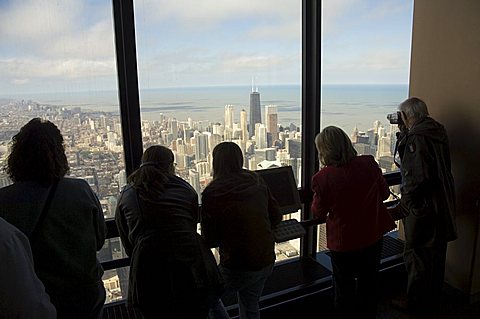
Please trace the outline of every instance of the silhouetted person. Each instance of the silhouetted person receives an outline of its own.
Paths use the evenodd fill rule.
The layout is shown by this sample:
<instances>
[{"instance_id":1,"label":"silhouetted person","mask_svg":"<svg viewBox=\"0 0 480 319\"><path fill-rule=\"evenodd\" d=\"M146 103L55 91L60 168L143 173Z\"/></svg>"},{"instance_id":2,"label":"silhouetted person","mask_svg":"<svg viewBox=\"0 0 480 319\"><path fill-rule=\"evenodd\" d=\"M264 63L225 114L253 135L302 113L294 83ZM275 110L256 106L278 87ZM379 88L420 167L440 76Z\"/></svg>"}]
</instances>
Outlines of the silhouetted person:
<instances>
[{"instance_id":1,"label":"silhouetted person","mask_svg":"<svg viewBox=\"0 0 480 319\"><path fill-rule=\"evenodd\" d=\"M213 179L202 193L202 233L210 247L219 247L220 257L220 269L225 281L225 294L237 293L240 315L240 319L256 318L260 316L258 303L264 287L265 282L271 273L275 259L274 240L272 228L281 221L278 205L263 180L254 172L243 169L243 155L239 146L232 142L222 142L213 149ZM218 304L213 308L208 318L229 318L220 299Z\"/></svg>"},{"instance_id":2,"label":"silhouetted person","mask_svg":"<svg viewBox=\"0 0 480 319\"><path fill-rule=\"evenodd\" d=\"M20 230L29 238L33 255L35 270L57 310L58 318L100 318L105 300L105 291L102 280L103 269L97 258L96 252L104 245L106 228L102 208L96 196L86 181L82 179L65 177L69 169L63 143L63 138L58 128L51 122L34 117L12 138L11 151L7 158L5 170L14 183L6 187L0 189L0 215Z\"/></svg>"},{"instance_id":3,"label":"silhouetted person","mask_svg":"<svg viewBox=\"0 0 480 319\"><path fill-rule=\"evenodd\" d=\"M56 309L51 303L49 298L42 283L38 278L34 270L33 259L29 242L27 237L15 227L7 222L2 217L0 220L0 317L5 318L28 319L56 319Z\"/></svg>"},{"instance_id":4,"label":"silhouetted person","mask_svg":"<svg viewBox=\"0 0 480 319\"><path fill-rule=\"evenodd\" d=\"M333 126L327 126L316 136L315 141L321 166L320 170L312 178L313 201L311 207L313 214L322 220L326 221L327 239L327 246L330 250L334 281L335 311L338 318L376 318L378 276L383 242L383 235L396 227L383 202L389 197L389 188L375 159L371 155L358 156L347 134L340 128Z\"/></svg>"},{"instance_id":5,"label":"silhouetted person","mask_svg":"<svg viewBox=\"0 0 480 319\"><path fill-rule=\"evenodd\" d=\"M212 253L197 230L199 215L198 194L188 183L175 175L174 164L174 155L170 149L160 145L150 147L144 152L141 167L128 177L129 183L122 192L118 202L115 217L121 240L127 254L131 257L128 298L129 305L140 309L145 318L168 318L191 319L206 318L210 307L220 296L223 282Z\"/></svg>"},{"instance_id":6,"label":"silhouetted person","mask_svg":"<svg viewBox=\"0 0 480 319\"><path fill-rule=\"evenodd\" d=\"M403 220L405 235L405 244L404 259L408 274L407 300L394 300L392 304L406 311L416 313L426 313L434 311L438 308L444 279L447 242L457 239L454 221L455 205L455 198L454 181L452 176L448 138L445 128L429 116L427 105L420 98L412 97L402 102L399 106L402 119L407 129L399 136L398 149L401 161L400 169L402 177L401 190L401 203L406 216Z\"/></svg>"}]
</instances>

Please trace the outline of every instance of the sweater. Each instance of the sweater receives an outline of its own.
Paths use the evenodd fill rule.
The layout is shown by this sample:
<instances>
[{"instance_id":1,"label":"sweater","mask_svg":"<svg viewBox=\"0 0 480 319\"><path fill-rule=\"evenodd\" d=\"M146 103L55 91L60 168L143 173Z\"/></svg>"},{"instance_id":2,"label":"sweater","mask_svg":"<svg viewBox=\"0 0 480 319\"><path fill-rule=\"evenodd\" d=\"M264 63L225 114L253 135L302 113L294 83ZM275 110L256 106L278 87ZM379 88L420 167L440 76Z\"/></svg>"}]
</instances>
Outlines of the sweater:
<instances>
[{"instance_id":1,"label":"sweater","mask_svg":"<svg viewBox=\"0 0 480 319\"><path fill-rule=\"evenodd\" d=\"M327 239L327 246L330 250L342 252L366 248L382 238L385 233L395 228L395 224L383 203L389 196L389 189L380 169L372 156L356 156L348 164L341 166L326 166L314 175L312 179L313 201L311 207L313 214L326 221Z\"/></svg>"}]
</instances>

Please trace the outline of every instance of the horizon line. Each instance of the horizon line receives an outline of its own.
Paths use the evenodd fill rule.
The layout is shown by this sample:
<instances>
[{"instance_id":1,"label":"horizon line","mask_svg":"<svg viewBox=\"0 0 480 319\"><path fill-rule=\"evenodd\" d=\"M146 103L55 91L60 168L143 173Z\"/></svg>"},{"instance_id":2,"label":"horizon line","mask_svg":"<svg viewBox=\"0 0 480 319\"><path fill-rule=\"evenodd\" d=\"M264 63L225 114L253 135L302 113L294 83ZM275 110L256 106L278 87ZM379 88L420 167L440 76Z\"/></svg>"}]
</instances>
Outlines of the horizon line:
<instances>
[{"instance_id":1,"label":"horizon line","mask_svg":"<svg viewBox=\"0 0 480 319\"><path fill-rule=\"evenodd\" d=\"M229 84L224 85L220 84L211 84L213 85L181 86L169 86L159 87L139 88L139 91L146 90L178 89L191 89L214 88L228 88L241 87L250 88L250 84L233 84L229 85ZM76 90L68 91L30 92L22 92L6 94L0 94L0 98L8 98L8 96L17 96L23 94L55 94L76 93L99 92L111 92L118 91L118 89L107 89L103 90ZM324 85L330 86L332 85L339 86L380 86L403 85L407 85L410 83L335 83L322 83L322 87ZM285 83L281 84L267 84L259 86L259 93L261 87L289 86L301 86L301 83Z\"/></svg>"}]
</instances>

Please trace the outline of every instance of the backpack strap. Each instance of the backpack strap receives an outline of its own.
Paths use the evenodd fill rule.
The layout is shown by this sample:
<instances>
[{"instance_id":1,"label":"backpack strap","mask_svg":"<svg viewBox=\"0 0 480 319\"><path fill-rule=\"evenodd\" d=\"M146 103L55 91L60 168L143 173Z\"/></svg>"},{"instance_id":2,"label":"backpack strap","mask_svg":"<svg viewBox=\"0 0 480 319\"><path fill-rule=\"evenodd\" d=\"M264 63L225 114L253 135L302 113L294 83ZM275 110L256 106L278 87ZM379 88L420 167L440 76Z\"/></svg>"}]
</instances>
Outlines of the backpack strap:
<instances>
[{"instance_id":1,"label":"backpack strap","mask_svg":"<svg viewBox=\"0 0 480 319\"><path fill-rule=\"evenodd\" d=\"M58 180L55 180L51 187L50 188L47 198L41 213L35 226L30 236L29 235L30 242L32 242L38 234L40 227L44 220L47 212L49 209L52 200L59 182Z\"/></svg>"}]
</instances>

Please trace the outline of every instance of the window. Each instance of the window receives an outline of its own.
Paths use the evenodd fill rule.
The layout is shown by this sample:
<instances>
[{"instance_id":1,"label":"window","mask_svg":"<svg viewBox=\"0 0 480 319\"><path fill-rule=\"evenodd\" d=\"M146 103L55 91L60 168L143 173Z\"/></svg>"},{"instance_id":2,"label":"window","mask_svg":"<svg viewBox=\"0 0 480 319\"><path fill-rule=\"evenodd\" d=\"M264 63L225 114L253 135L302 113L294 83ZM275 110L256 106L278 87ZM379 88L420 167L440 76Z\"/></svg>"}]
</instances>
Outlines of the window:
<instances>
[{"instance_id":1,"label":"window","mask_svg":"<svg viewBox=\"0 0 480 319\"><path fill-rule=\"evenodd\" d=\"M194 187L199 195L211 179L212 150L221 141L234 141L243 150L245 167L254 170L278 166L291 165L298 181L301 164L301 32L302 2L294 0L284 1L279 6L276 1L230 0L212 2L176 1L135 1L136 33L138 58L143 142L144 148L154 144L164 145L172 149L175 155L177 173ZM288 243L283 243L277 252L279 258L298 255L299 239ZM292 212L293 217L299 218L299 212Z\"/></svg>"},{"instance_id":2,"label":"window","mask_svg":"<svg viewBox=\"0 0 480 319\"><path fill-rule=\"evenodd\" d=\"M113 30L112 5L110 1L15 1L11 0L0 2L0 37L2 41L0 52L0 156L2 164L8 152L8 145L13 135L32 118L38 117L50 120L58 126L64 136L67 156L70 168L70 175L85 179L96 193L102 205L105 217L113 217L120 187L126 183L117 91L117 82ZM99 254L101 261L124 256L118 239L109 240ZM105 284L111 288L117 272L113 270L105 273ZM5 173L0 172L0 187L6 186L10 182Z\"/></svg>"},{"instance_id":3,"label":"window","mask_svg":"<svg viewBox=\"0 0 480 319\"><path fill-rule=\"evenodd\" d=\"M397 126L389 123L385 115L396 111L398 104L408 97L408 84L413 2L397 0L389 1L344 1L322 0L322 87L321 128L331 125L340 126L351 138L355 148L359 154L369 154L374 156L384 172L397 170L393 160ZM325 224L319 226L319 237L318 250L326 249Z\"/></svg>"}]
</instances>

